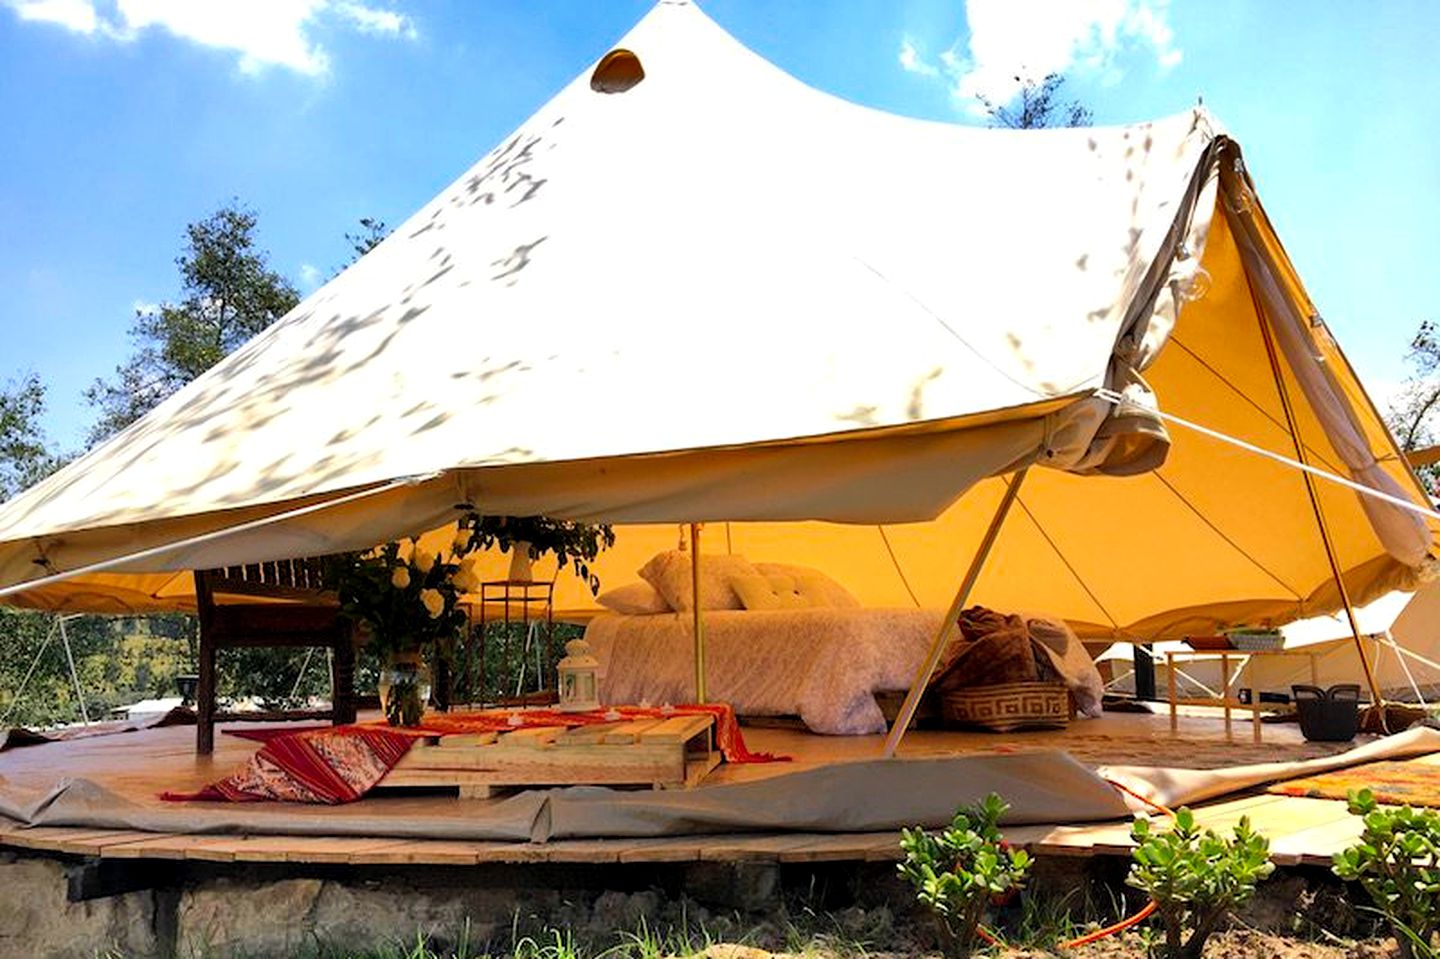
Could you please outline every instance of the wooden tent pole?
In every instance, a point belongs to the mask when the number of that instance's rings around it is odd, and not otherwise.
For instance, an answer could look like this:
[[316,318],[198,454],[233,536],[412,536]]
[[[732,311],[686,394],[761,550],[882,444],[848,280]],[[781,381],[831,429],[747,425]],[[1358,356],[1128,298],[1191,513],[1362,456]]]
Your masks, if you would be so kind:
[[[1318,496],[1315,479],[1310,472],[1301,473],[1333,578],[1338,590],[1372,699],[1377,708],[1383,708],[1384,701],[1366,651],[1356,615],[1345,583],[1328,524]],[[1262,306],[1256,302],[1256,311],[1268,359],[1291,436],[1297,461],[1304,465],[1309,465],[1290,396],[1284,381],[1277,348]]]
[[695,703],[700,704],[707,702],[707,692],[705,658],[704,623],[700,601],[700,525],[692,522],[689,527],[692,567],[692,612],[694,636],[695,686]]
[[968,599],[1000,532],[1007,515],[1017,496],[1029,468],[1018,470],[1011,480],[940,626],[927,658],[923,662],[895,720],[887,736],[883,755],[887,758],[893,757],[918,708],[920,700],[958,624],[958,617]]

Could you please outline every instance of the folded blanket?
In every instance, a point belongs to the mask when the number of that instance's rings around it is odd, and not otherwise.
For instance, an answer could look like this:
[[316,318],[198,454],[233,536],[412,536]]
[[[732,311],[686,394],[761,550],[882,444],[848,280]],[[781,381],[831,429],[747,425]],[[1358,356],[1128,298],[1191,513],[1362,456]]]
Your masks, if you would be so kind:
[[1103,683],[1090,657],[1065,622],[1047,617],[1000,613],[977,605],[962,611],[957,621],[960,635],[949,647],[936,669],[930,686],[943,693],[966,688],[1024,682],[1064,682],[1075,698],[1078,710],[1087,717],[1100,715]]

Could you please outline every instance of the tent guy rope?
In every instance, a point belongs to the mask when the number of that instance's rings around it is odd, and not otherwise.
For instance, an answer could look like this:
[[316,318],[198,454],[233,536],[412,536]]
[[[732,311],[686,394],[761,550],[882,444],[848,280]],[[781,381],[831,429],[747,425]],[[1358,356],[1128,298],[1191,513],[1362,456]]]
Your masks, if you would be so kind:
[[1317,477],[1429,518],[1440,520],[1440,512],[1403,498],[1394,496],[1361,483],[1344,478],[1328,471],[1275,452],[1167,412],[1141,405],[1112,390],[1100,389],[1095,392],[1095,396],[1113,404],[1119,409],[1129,408],[1142,409],[1166,421]]

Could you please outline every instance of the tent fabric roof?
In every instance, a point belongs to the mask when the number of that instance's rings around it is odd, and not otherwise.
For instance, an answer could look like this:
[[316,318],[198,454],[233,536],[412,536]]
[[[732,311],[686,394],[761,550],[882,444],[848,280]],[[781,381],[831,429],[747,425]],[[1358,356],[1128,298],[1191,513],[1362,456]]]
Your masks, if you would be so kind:
[[[411,475],[443,475],[410,488],[405,512],[388,503],[390,534],[437,521],[458,497],[479,497],[497,511],[639,520],[747,518],[909,521],[933,517],[976,480],[1046,453],[1048,463],[1094,468],[1088,444],[1104,406],[1047,419],[1058,403],[1117,383],[1112,352],[1122,333],[1143,336],[1170,263],[1158,262],[1215,132],[1202,112],[1127,128],[1026,133],[982,130],[897,117],[850,104],[805,86],[743,48],[689,3],[660,3],[620,44],[641,58],[646,79],[623,94],[593,91],[586,72],[362,260],[133,427],[0,510],[0,582],[33,577],[37,549],[61,570],[114,551],[104,532],[124,527],[126,547],[209,527]],[[744,455],[684,459],[662,490],[623,483],[578,495],[568,466],[559,490],[539,494],[510,490],[504,468],[523,467],[527,491],[543,464],[604,463],[646,455],[727,449]],[[880,442],[888,466],[916,457],[904,494],[876,499],[874,470],[803,444],[863,446]],[[716,496],[733,461],[753,472],[761,443],[774,445],[762,468],[809,488],[790,498],[759,489]],[[355,541],[307,529],[312,550]],[[250,547],[229,541],[244,554],[274,552],[275,534]],[[173,567],[202,559],[192,552],[149,563]],[[829,490],[812,481],[819,468],[834,478]]]
[[[1163,636],[1231,621],[1282,620],[1332,609],[1339,602],[1300,474],[1193,434],[1165,433],[1142,409],[1148,403],[1289,456],[1295,453],[1266,345],[1278,330],[1290,339],[1278,360],[1307,456],[1324,468],[1426,503],[1423,493],[1306,296],[1246,179],[1219,175],[1240,166],[1239,148],[1203,110],[1129,127],[1028,131],[976,129],[882,114],[810,89],[743,48],[689,3],[662,2],[618,45],[638,56],[646,77],[624,93],[594,91],[587,71],[374,250],[266,331],[128,430],[0,509],[0,587],[149,550],[120,568],[30,590],[6,600],[47,608],[183,607],[193,599],[184,569],[361,547],[443,524],[462,500],[490,513],[596,519],[625,524],[598,568],[607,585],[623,584],[655,550],[674,546],[676,521],[710,521],[706,547],[824,567],[870,604],[945,606],[1000,496],[1003,475],[1035,462],[1033,469],[974,595],[994,607],[1047,609],[1097,636]],[[1412,582],[1440,527],[1365,510],[1352,492],[1322,484],[1320,495],[1350,589],[1360,598]],[[594,598],[563,576],[556,605],[573,613],[594,610]],[[1142,406],[1117,417],[1099,389],[1122,391]],[[284,513],[286,518],[209,540],[172,544]],[[1257,295],[1263,278],[1280,299]]]

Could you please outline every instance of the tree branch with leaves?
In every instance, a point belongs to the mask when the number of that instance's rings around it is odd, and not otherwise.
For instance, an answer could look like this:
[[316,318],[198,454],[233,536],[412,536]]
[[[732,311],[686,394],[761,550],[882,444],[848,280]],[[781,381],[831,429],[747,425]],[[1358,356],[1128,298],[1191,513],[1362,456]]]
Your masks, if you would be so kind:
[[1066,77],[1057,73],[1050,73],[1038,82],[1030,77],[1017,75],[1013,78],[1019,85],[1018,92],[1008,100],[1000,103],[982,95],[977,97],[990,117],[990,126],[1011,129],[1034,129],[1060,127],[1084,127],[1093,124],[1093,112],[1078,101],[1063,99],[1061,95]]
[[185,248],[176,260],[182,282],[182,299],[150,310],[138,310],[129,334],[136,343],[135,351],[110,380],[97,379],[85,393],[86,400],[102,412],[87,438],[92,446],[123,429],[291,310],[299,301],[299,294],[290,282],[268,266],[268,255],[255,244],[256,214],[233,201],[204,219],[187,225]]

